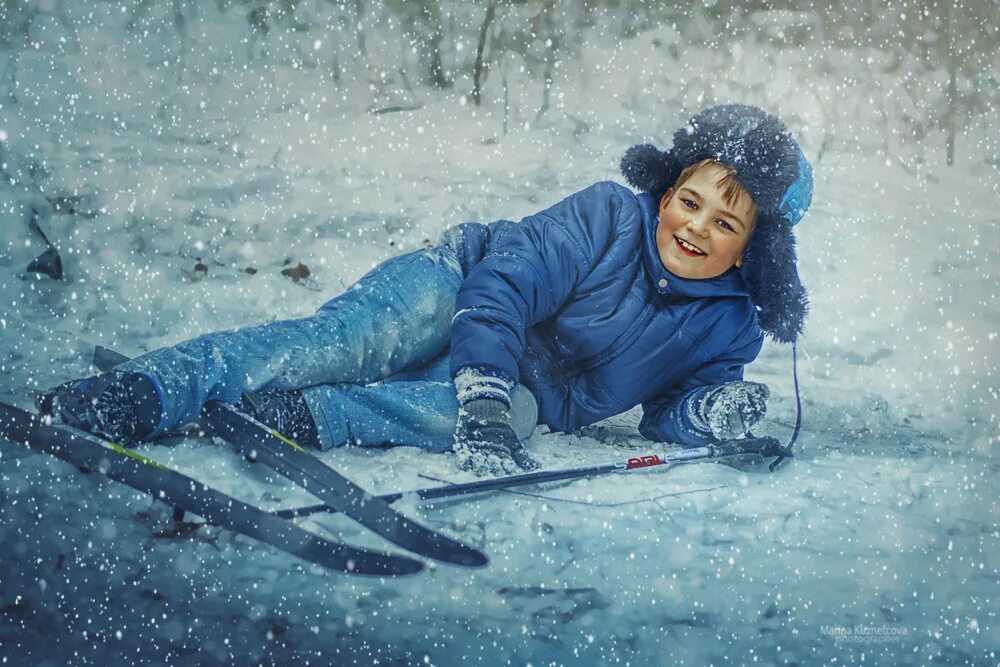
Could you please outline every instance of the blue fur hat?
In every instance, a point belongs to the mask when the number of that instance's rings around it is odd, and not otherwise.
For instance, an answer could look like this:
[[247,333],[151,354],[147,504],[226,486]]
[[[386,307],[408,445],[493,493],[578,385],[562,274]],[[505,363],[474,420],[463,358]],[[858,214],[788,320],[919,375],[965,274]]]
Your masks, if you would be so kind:
[[758,209],[755,229],[746,249],[740,269],[758,313],[761,328],[777,342],[794,343],[803,328],[808,308],[808,296],[798,277],[793,226],[799,222],[810,205],[812,194],[812,169],[785,125],[775,116],[753,106],[732,104],[717,106],[704,110],[675,132],[671,149],[664,152],[649,144],[632,146],[621,160],[621,170],[629,184],[650,194],[659,200],[687,166],[710,157],[735,170],[735,177],[753,199]]

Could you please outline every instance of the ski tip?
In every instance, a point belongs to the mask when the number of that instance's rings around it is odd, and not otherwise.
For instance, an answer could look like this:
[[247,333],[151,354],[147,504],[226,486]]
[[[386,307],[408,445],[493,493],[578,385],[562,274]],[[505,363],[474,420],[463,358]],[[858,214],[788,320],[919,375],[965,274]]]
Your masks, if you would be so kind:
[[425,565],[420,561],[406,557],[387,554],[378,554],[374,552],[368,552],[357,560],[349,559],[342,569],[345,573],[357,575],[382,577],[387,576],[409,576],[420,573],[425,569]]
[[[438,561],[460,566],[477,568],[484,567],[489,564],[489,558],[481,551],[439,533],[422,528],[430,533],[429,548],[417,551],[423,555]],[[415,545],[405,545],[405,548],[413,550]]]
[[[489,558],[481,551],[396,513],[393,509],[392,514],[384,515],[381,522],[365,524],[368,528],[397,545],[407,550],[433,560],[452,565],[475,568],[486,567],[489,563]],[[391,526],[388,530],[380,530],[385,525]],[[377,498],[372,498],[381,502],[385,502]],[[393,520],[386,523],[386,518]]]
[[470,547],[466,547],[459,552],[459,557],[452,561],[453,564],[469,567],[478,568],[487,566],[490,563],[488,557],[482,552]]
[[486,567],[489,563],[488,557],[484,554],[480,552],[479,557],[475,563],[471,564],[472,567]]
[[109,348],[96,344],[93,356],[93,364],[102,372],[109,372],[116,366],[130,359],[126,356],[121,354]]

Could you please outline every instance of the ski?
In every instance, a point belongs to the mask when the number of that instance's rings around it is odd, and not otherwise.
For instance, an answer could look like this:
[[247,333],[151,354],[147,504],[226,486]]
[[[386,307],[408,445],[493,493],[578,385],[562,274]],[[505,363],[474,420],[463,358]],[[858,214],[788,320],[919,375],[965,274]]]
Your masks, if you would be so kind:
[[[404,492],[396,492],[377,496],[390,504],[411,493],[422,500],[442,499],[506,489],[515,487],[599,476],[611,473],[625,473],[654,468],[665,470],[674,465],[750,454],[760,456],[792,456],[791,452],[772,437],[765,436],[725,442],[661,454],[652,453],[602,464],[555,470],[544,470],[420,489]],[[322,512],[335,513],[336,509],[324,504],[318,504],[272,512],[277,516],[290,519]]]
[[[202,414],[207,418],[215,433],[237,447],[243,455],[269,467],[337,510],[396,545],[425,557],[456,565],[480,568],[489,563],[488,558],[480,551],[425,527],[401,515],[386,502],[370,494],[290,439],[227,403],[212,400],[206,403]],[[105,348],[99,347],[95,350],[94,362],[100,370],[109,370],[128,358]]]
[[423,564],[415,559],[356,548],[323,538],[271,513],[243,502],[139,453],[68,426],[50,424],[34,413],[0,402],[0,438],[53,456],[83,469],[96,471],[108,478],[145,493],[175,508],[175,519],[182,510],[201,517],[209,523],[247,536],[305,560],[333,570],[354,574],[389,576],[413,574],[423,570]]
[[216,433],[237,447],[244,454],[283,475],[327,504],[398,546],[432,559],[457,565],[476,567],[486,566],[488,559],[482,552],[427,528],[401,515],[386,502],[370,494],[291,440],[229,404],[210,400],[203,411]]

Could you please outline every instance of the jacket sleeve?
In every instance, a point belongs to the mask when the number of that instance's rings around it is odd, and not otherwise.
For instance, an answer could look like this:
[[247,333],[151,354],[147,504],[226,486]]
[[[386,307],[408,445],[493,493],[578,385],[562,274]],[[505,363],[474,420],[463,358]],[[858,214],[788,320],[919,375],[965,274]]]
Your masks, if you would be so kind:
[[732,348],[723,355],[705,363],[671,390],[662,396],[642,404],[643,414],[639,427],[640,434],[652,441],[665,441],[688,447],[703,446],[717,441],[712,434],[698,429],[691,421],[688,410],[689,401],[697,400],[709,389],[718,385],[743,379],[745,366],[756,358],[763,346],[763,334],[759,334],[748,342]]
[[518,380],[518,362],[524,353],[526,329],[551,316],[564,304],[578,284],[586,277],[608,246],[621,216],[640,215],[637,205],[628,206],[627,197],[635,198],[629,190],[612,182],[600,182],[570,196],[553,206],[515,224],[468,274],[459,289],[451,331],[451,374],[453,378],[463,369],[473,368],[481,373],[513,382]]

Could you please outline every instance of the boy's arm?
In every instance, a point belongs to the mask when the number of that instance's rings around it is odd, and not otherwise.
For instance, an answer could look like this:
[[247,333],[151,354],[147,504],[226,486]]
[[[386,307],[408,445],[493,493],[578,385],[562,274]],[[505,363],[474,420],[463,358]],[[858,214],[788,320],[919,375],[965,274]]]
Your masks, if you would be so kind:
[[479,398],[492,398],[509,404],[509,392],[518,379],[518,362],[524,352],[526,329],[554,314],[591,270],[611,242],[616,227],[622,216],[641,216],[633,194],[621,185],[602,181],[574,194],[555,205],[513,225],[499,243],[469,272],[458,293],[451,332],[451,371],[462,403]]
[[642,404],[643,414],[639,427],[640,434],[652,441],[665,441],[690,447],[701,446],[720,441],[713,435],[705,410],[712,402],[722,397],[744,399],[747,404],[732,406],[745,411],[755,407],[761,417],[765,409],[763,402],[767,397],[766,385],[742,382],[744,367],[755,359],[764,343],[761,334],[742,347],[730,350],[723,356],[704,364],[678,385],[662,396]]

